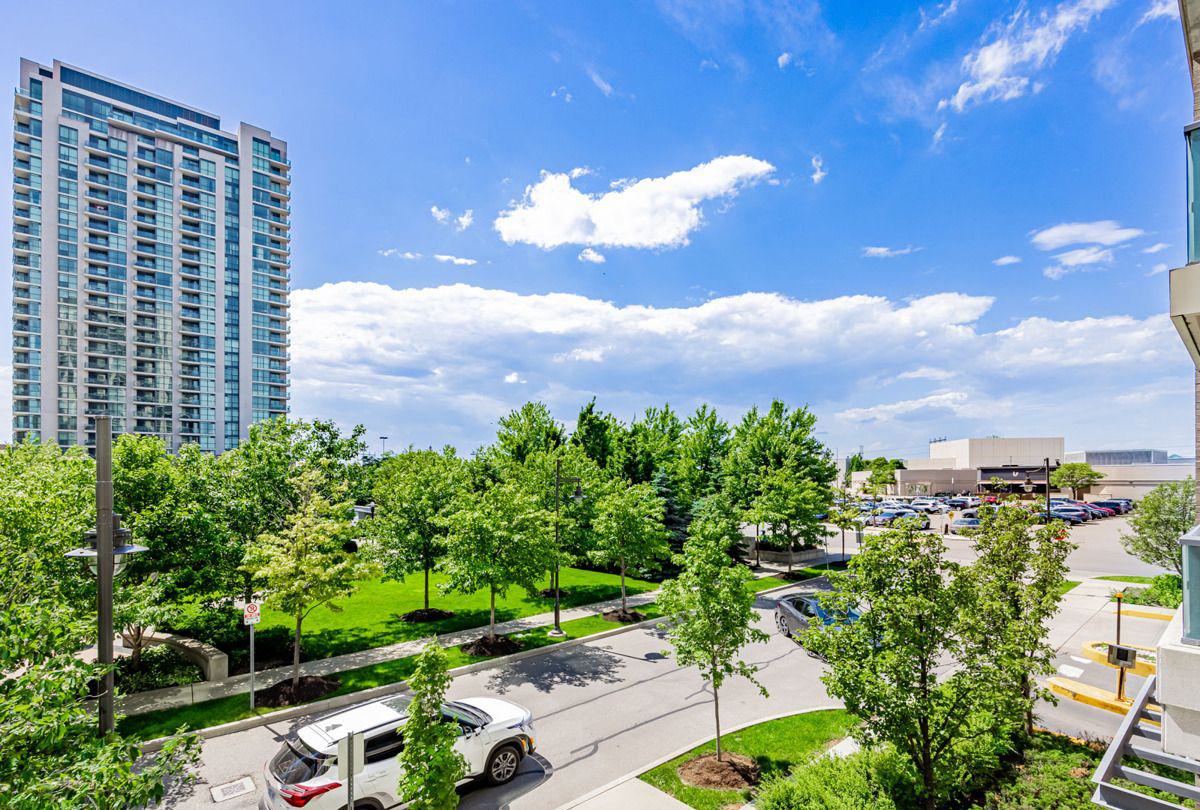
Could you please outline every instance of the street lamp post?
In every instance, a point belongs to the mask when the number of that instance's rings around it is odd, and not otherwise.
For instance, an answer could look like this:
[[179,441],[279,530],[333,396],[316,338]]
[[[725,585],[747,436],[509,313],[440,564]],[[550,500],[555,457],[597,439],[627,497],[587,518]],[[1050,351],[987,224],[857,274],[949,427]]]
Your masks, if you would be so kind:
[[115,677],[111,667],[114,662],[113,582],[123,569],[125,556],[144,551],[145,547],[128,543],[132,533],[129,529],[120,527],[120,516],[113,513],[112,453],[111,418],[106,415],[95,417],[96,453],[96,528],[87,532],[88,546],[68,552],[66,556],[84,560],[97,579],[98,638],[97,662],[108,667],[102,678],[99,700],[99,733],[102,738],[114,730],[114,703]]
[[574,476],[563,478],[562,473],[562,465],[561,458],[556,458],[555,470],[555,553],[552,588],[554,592],[554,628],[549,632],[549,636],[560,637],[565,635],[560,623],[560,590],[559,581],[561,544],[560,527],[560,498],[561,484],[564,480],[576,484],[572,498],[577,504],[583,500],[583,494],[581,488],[581,478]]

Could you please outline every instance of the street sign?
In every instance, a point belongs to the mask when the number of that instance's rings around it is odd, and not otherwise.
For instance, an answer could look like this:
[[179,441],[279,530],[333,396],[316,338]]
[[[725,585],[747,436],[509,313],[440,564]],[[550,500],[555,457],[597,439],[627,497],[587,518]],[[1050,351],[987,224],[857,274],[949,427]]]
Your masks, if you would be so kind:
[[250,602],[245,605],[243,612],[243,623],[246,625],[251,625],[259,623],[261,619],[258,603]]

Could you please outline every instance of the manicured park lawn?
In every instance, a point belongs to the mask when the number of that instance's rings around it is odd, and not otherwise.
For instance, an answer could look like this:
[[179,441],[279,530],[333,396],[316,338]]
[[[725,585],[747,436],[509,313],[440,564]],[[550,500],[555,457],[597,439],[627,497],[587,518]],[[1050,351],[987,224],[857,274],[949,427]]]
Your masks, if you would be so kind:
[[[193,730],[235,721],[257,714],[266,714],[275,709],[250,710],[248,694],[238,695],[201,702],[184,707],[160,710],[126,717],[120,721],[120,732],[134,739],[147,740],[175,733],[182,725]],[[333,697],[402,681],[411,674],[415,658],[411,656],[342,672],[336,675],[342,686],[325,697]],[[556,638],[549,635],[550,626],[539,627],[511,635],[526,649],[533,649],[610,630],[620,626],[599,616],[591,616],[561,623],[566,636]],[[448,647],[447,651],[450,667],[458,667],[486,659],[465,654],[457,647]],[[635,608],[649,619],[658,618],[661,614],[656,605],[652,603]]]
[[1153,584],[1155,578],[1151,576],[1125,575],[1118,576],[1104,576],[1096,578],[1101,580],[1119,582],[1133,584],[1141,584],[1148,585]]
[[[805,713],[762,723],[722,736],[722,749],[752,757],[758,762],[764,776],[787,771],[814,753],[847,736],[855,721],[845,710],[836,709]],[[641,775],[641,779],[697,810],[718,810],[730,806],[740,806],[749,798],[739,791],[721,790],[687,786],[681,782],[677,774],[678,767],[695,756],[715,752],[715,743],[710,741]]]
[[1059,595],[1062,596],[1073,589],[1081,583],[1078,581],[1065,580],[1061,585],[1059,591]]
[[[403,582],[372,580],[362,583],[354,595],[337,603],[343,608],[339,613],[324,607],[317,608],[304,620],[302,646],[305,660],[320,659],[444,633],[488,625],[489,597],[485,590],[472,594],[442,593],[437,586],[445,582],[444,576],[435,573],[431,578],[430,606],[456,613],[453,617],[437,622],[411,624],[398,618],[408,612],[423,607],[423,577],[411,576]],[[562,605],[572,607],[620,597],[620,579],[618,575],[570,568],[561,570]],[[529,596],[523,589],[512,588],[505,598],[497,598],[496,621],[500,622],[553,611],[553,599]],[[278,626],[290,633],[293,629],[293,618],[264,606],[259,633]],[[626,588],[629,595],[655,590],[658,584],[627,577]],[[548,580],[539,584],[539,589],[550,587]]]

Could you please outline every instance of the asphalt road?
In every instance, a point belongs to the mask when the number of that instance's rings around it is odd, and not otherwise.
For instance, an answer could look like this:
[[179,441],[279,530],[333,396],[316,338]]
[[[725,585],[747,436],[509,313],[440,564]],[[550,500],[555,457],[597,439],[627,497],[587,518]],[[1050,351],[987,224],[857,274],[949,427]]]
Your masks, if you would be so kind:
[[[554,651],[492,670],[455,677],[449,696],[495,695],[532,709],[538,733],[538,759],[529,759],[515,784],[501,790],[465,790],[462,807],[477,809],[510,806],[515,810],[549,810],[667,755],[711,736],[713,727],[712,696],[693,669],[680,669],[667,654],[668,645],[656,630],[637,630],[591,643]],[[729,682],[721,691],[721,717],[726,727],[812,707],[833,705],[819,680],[821,663],[773,631],[772,598],[759,598],[760,627],[770,634],[769,642],[748,647],[744,658],[760,667],[760,679],[771,697],[763,699],[752,685],[739,679]],[[261,768],[300,719],[205,741],[199,781],[168,801],[167,806],[179,808],[214,807],[208,788],[250,776],[261,791]],[[1076,660],[1082,640],[1108,638],[1112,622],[1102,596],[1068,597],[1052,628],[1060,665],[1085,669],[1085,679],[1102,683],[1109,673],[1097,665],[1085,667]],[[1117,539],[1122,519],[1077,528],[1072,539],[1081,545],[1070,560],[1074,576],[1153,572],[1123,552]],[[1076,704],[1042,707],[1043,724],[1092,737],[1111,735],[1120,720],[1116,715]],[[1155,622],[1127,625],[1127,641],[1151,644],[1163,627]],[[216,804],[227,810],[256,807],[257,793]],[[952,555],[966,559],[970,554],[967,542],[950,539]],[[789,590],[811,590],[815,585],[803,585]]]

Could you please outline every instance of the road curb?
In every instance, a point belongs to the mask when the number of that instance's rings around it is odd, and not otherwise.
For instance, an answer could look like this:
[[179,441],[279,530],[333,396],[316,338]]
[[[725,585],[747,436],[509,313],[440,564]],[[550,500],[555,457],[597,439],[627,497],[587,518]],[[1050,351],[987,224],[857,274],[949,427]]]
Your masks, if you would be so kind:
[[[407,689],[407,680],[397,682],[296,706],[283,708],[277,711],[188,732],[204,739],[214,738],[273,723],[333,710],[397,693]],[[447,672],[452,677],[492,669],[551,652],[601,640],[638,629],[644,629],[662,621],[661,617],[616,627],[596,633],[453,668]],[[165,743],[180,735],[169,735],[140,743],[142,753],[154,753],[161,749]],[[797,586],[821,578],[816,577],[755,592],[757,597]]]
[[[715,735],[707,735],[691,744],[683,747],[640,768],[615,779],[567,803],[558,806],[555,810],[570,810],[578,807],[627,781],[634,779],[647,772],[688,752],[697,747],[715,739]],[[755,725],[789,717],[821,711],[845,708],[841,704],[832,704],[795,711],[785,712],[736,725],[722,731],[722,736],[733,733]]]

